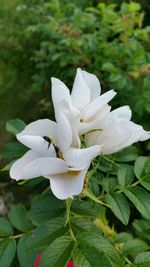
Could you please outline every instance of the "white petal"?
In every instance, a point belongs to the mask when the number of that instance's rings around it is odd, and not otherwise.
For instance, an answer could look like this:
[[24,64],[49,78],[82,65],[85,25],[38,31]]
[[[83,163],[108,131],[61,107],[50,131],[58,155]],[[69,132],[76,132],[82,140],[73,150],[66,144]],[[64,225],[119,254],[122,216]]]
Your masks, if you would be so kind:
[[123,106],[121,107],[120,107],[114,110],[110,113],[110,116],[115,116],[115,115],[121,118],[126,120],[130,120],[132,115],[132,112],[129,106]]
[[120,150],[124,147],[125,147],[126,142],[129,140],[131,132],[130,131],[125,125],[123,120],[119,120],[117,121],[111,118],[108,119],[107,124],[103,131],[99,132],[98,131],[94,133],[90,133],[85,136],[85,140],[88,145],[98,144],[102,145],[102,154],[110,154]]
[[87,84],[82,74],[81,68],[80,70],[78,67],[77,71],[71,95],[73,106],[78,109],[81,110],[88,104],[90,103],[91,96],[91,92],[90,89]]
[[116,116],[112,117],[110,117],[107,122],[107,124],[103,131],[99,132],[90,133],[85,136],[85,140],[88,146],[91,146],[97,144],[102,145],[102,154],[111,154],[116,152],[124,148],[129,146],[138,141],[142,141],[150,138],[150,134],[148,132],[144,131],[143,127],[125,119],[121,119]]
[[92,101],[96,98],[101,94],[101,88],[100,83],[97,77],[94,75],[85,71],[80,70],[82,71],[81,72],[87,84],[90,89],[91,93],[91,101]]
[[17,138],[19,141],[20,136],[27,135],[43,136],[53,136],[54,139],[57,135],[57,127],[56,122],[52,121],[48,119],[42,119],[33,122],[26,126],[24,130],[18,134],[17,133]]
[[62,152],[63,152],[68,149],[71,145],[72,141],[72,133],[71,124],[70,126],[69,122],[65,116],[62,112],[57,112],[56,118],[57,120],[58,132],[58,136],[57,145],[61,151]]
[[88,105],[81,115],[81,117],[82,117],[84,121],[88,121],[108,103],[116,94],[117,93],[113,91],[115,90],[111,90],[109,91],[95,99],[95,100]]
[[83,170],[82,171],[75,173],[75,171],[73,176],[73,172],[57,175],[52,175],[48,177],[46,177],[50,179],[51,189],[54,195],[58,198],[63,200],[64,199],[71,198],[76,195],[78,195],[82,192],[84,181],[85,176],[89,166],[88,166]]
[[54,106],[55,111],[56,111],[60,101],[64,100],[68,103],[71,104],[71,99],[70,92],[66,85],[63,82],[56,78],[53,78],[51,79],[52,83],[52,98]]
[[27,152],[23,157],[14,163],[11,169],[10,176],[11,174],[11,177],[17,180],[22,179],[26,179],[35,178],[41,176],[47,176],[51,174],[55,174],[64,173],[68,171],[68,168],[65,162],[65,161],[62,160],[57,158],[47,158],[43,157],[38,159],[36,154],[36,158],[35,158],[29,154],[30,155],[26,154],[29,152]]
[[98,145],[83,149],[70,148],[64,155],[65,161],[66,159],[67,164],[70,168],[79,167],[79,168],[85,166],[86,166],[91,163],[92,160],[101,153],[101,146]]
[[57,109],[56,116],[57,122],[58,120],[57,114],[59,110],[59,112],[64,114],[70,125],[72,132],[72,141],[71,145],[74,147],[80,147],[80,140],[78,132],[80,121],[79,115],[80,113],[77,109],[73,108],[74,107],[70,105],[64,100],[63,100],[58,103],[59,104]]
[[32,161],[37,159],[38,157],[39,159],[39,154],[31,150],[29,151],[22,157],[13,164],[10,170],[10,177],[13,179],[18,180],[23,178],[21,178],[22,176],[22,170],[24,166],[25,166]]
[[[50,145],[44,138],[40,136],[26,135],[19,134],[18,136],[17,134],[17,138],[22,144],[35,151],[42,155],[47,156],[56,157],[56,153],[53,145],[52,144]],[[55,141],[56,140],[52,140],[51,142]]]
[[108,115],[110,112],[111,107],[110,106],[106,104],[95,116],[92,116],[94,117],[90,120],[92,121],[86,122],[81,122],[79,128],[79,134],[82,135],[87,133],[91,131],[95,131],[97,129],[101,130],[105,127],[106,121],[106,119]]

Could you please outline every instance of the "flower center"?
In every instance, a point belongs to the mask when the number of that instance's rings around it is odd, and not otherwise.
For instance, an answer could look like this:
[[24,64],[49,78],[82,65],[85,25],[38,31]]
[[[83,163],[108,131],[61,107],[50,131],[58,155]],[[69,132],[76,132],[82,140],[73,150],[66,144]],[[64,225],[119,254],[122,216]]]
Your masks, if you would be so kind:
[[[73,176],[75,176],[79,175],[80,171],[74,170],[69,170],[68,173]],[[71,167],[70,165],[69,167]]]

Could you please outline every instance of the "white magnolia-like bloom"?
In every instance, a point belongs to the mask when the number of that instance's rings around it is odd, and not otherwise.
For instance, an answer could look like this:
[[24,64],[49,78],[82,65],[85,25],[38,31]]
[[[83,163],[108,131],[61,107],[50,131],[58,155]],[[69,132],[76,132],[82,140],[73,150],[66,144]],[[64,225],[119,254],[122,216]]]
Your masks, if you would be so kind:
[[[56,122],[46,119],[36,121],[29,124],[22,132],[16,136],[19,141],[30,149],[24,156],[13,164],[10,171],[10,177],[17,180],[24,179],[28,179],[43,176],[50,179],[51,189],[56,197],[60,199],[65,199],[80,194],[83,188],[84,179],[91,162],[97,155],[106,154],[111,154],[120,150],[138,141],[143,141],[150,138],[150,133],[145,131],[142,126],[136,124],[131,121],[131,109],[127,106],[121,107],[111,112],[111,107],[107,103],[117,94],[112,90],[100,96],[101,91],[100,84],[96,76],[77,68],[77,73],[75,79],[71,95],[65,84],[56,78],[52,78],[52,96],[55,112]],[[81,149],[81,143],[80,136],[84,134],[84,140],[88,148]]]
[[28,179],[43,176],[49,179],[51,185],[51,189],[55,196],[60,199],[66,199],[75,195],[80,194],[83,188],[84,180],[87,171],[89,167],[92,160],[100,153],[101,147],[98,145],[91,147],[83,149],[72,147],[72,141],[73,135],[71,127],[67,119],[63,113],[57,112],[57,123],[48,119],[38,120],[29,124],[21,133],[17,134],[17,138],[19,141],[30,149],[25,155],[14,163],[11,168],[10,173],[11,178],[17,180],[24,179]]
[[85,141],[88,147],[89,146],[95,145],[97,144],[102,145],[101,153],[104,154],[111,154],[131,145],[136,142],[140,141],[144,141],[150,138],[150,133],[144,130],[142,126],[136,124],[131,121],[131,111],[129,107],[128,106],[125,106],[118,108],[108,114],[107,118],[104,119],[98,127],[102,128],[104,130],[99,131],[95,131],[87,134],[85,136]]
[[52,77],[52,98],[54,106],[55,112],[59,109],[63,110],[63,111],[73,127],[76,138],[74,143],[75,145],[79,142],[77,136],[88,132],[96,128],[101,122],[101,120],[105,118],[110,111],[111,107],[107,104],[116,94],[115,90],[111,90],[102,95],[101,95],[101,87],[98,78],[94,75],[82,70],[78,67],[71,95],[69,90],[63,82],[58,79]]

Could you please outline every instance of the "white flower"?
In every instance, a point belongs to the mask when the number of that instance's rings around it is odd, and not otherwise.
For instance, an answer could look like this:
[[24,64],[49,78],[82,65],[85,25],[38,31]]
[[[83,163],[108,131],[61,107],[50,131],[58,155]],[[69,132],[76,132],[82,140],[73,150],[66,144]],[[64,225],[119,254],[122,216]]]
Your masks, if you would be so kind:
[[83,188],[84,179],[91,162],[100,152],[101,147],[98,145],[83,149],[77,148],[72,147],[72,130],[70,125],[64,114],[57,111],[57,123],[47,119],[38,120],[29,124],[21,133],[17,134],[17,138],[19,141],[30,149],[25,155],[14,163],[11,168],[10,173],[11,178],[17,180],[24,179],[28,179],[43,176],[49,179],[51,185],[51,189],[55,196],[60,199],[66,199],[75,195],[80,194]]
[[88,147],[94,145],[98,144],[103,146],[101,150],[102,154],[111,154],[131,145],[136,142],[146,140],[150,138],[150,132],[145,131],[142,126],[136,124],[131,121],[131,111],[129,107],[127,106],[123,106],[109,113],[107,117],[96,127],[99,128],[97,127],[104,129],[101,131],[96,131],[89,133],[85,136],[85,141]]
[[64,112],[69,121],[72,126],[77,131],[74,131],[74,136],[76,136],[74,145],[75,144],[76,146],[79,141],[77,137],[79,133],[79,135],[84,134],[91,130],[96,128],[103,118],[105,118],[110,111],[111,107],[107,104],[116,94],[113,89],[100,96],[101,90],[99,81],[95,75],[89,73],[78,68],[72,90],[71,95],[69,90],[63,82],[56,78],[52,78],[52,96],[55,112],[59,109]]

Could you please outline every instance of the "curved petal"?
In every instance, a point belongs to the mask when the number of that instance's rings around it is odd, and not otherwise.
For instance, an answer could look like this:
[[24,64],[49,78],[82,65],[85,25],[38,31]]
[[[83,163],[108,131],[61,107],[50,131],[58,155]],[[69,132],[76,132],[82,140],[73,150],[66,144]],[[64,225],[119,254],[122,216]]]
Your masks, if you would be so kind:
[[17,133],[17,138],[19,141],[20,136],[27,135],[43,136],[52,136],[53,138],[57,137],[57,127],[56,122],[52,121],[48,119],[42,119],[35,121],[26,126],[24,130],[18,134]]
[[102,154],[110,154],[118,151],[121,150],[129,139],[131,134],[130,130],[125,125],[123,120],[119,120],[117,121],[113,119],[109,118],[109,119],[105,128],[100,132],[90,133],[85,136],[85,140],[88,145],[98,144],[102,145]]
[[91,161],[101,153],[101,146],[99,145],[95,145],[97,146],[92,146],[88,148],[83,149],[71,148],[64,154],[64,157],[66,161],[69,168],[80,167],[86,166],[91,163]]
[[30,149],[27,153],[13,164],[10,170],[10,177],[13,179],[18,180],[23,178],[21,178],[22,176],[22,170],[24,166],[25,166],[32,161],[33,161],[39,158],[39,154],[31,150]]
[[52,79],[51,77],[52,85],[52,98],[54,106],[54,108],[56,111],[58,106],[59,108],[59,102],[63,100],[64,100],[68,103],[71,104],[71,99],[70,92],[66,85],[61,81],[58,79],[53,77]]
[[56,175],[50,175],[48,178],[50,179],[51,189],[54,195],[58,198],[63,200],[68,198],[72,198],[73,196],[78,195],[82,192],[84,181],[85,176],[89,166],[87,166],[84,170],[75,172],[71,172],[73,171],[64,174]]
[[110,113],[110,116],[117,116],[121,118],[126,120],[130,120],[132,115],[132,112],[129,106],[124,106],[120,107],[114,110]]
[[72,101],[73,106],[78,109],[81,110],[88,104],[90,103],[91,96],[91,92],[90,89],[87,84],[82,74],[82,72],[80,68],[78,68],[77,71],[75,78],[71,95]]
[[111,90],[109,91],[95,99],[95,100],[88,105],[81,115],[81,116],[83,119],[83,121],[89,121],[90,119],[91,118],[105,106],[116,94],[117,93],[113,90]]
[[43,157],[41,158],[37,158],[37,154],[32,154],[33,152],[32,150],[29,155],[28,152],[20,159],[15,162],[12,167],[10,172],[10,176],[15,179],[17,180],[22,179],[26,179],[35,178],[41,176],[47,176],[51,174],[55,174],[64,173],[68,171],[68,168],[66,162],[61,159],[55,158],[48,158]]
[[[78,132],[79,127],[80,119],[79,117],[80,113],[77,109],[74,108],[70,105],[64,100],[63,100],[58,103],[59,105],[58,109],[56,113],[59,111],[59,112],[64,114],[69,123],[72,130],[72,141],[71,145],[74,147],[80,147],[80,140]],[[57,113],[56,115],[57,120],[58,120]]]
[[[17,139],[24,145],[33,150],[39,153],[40,156],[40,154],[48,157],[48,156],[52,157],[56,157],[56,154],[54,146],[48,142],[42,137],[41,136],[25,135],[17,135]],[[52,142],[52,143],[56,141],[54,140],[50,141]]]
[[91,121],[87,122],[80,122],[79,130],[79,134],[81,135],[86,134],[91,131],[95,131],[97,128],[100,132],[105,126],[107,117],[110,112],[111,107],[109,105],[105,105],[93,118]]
[[111,154],[116,152],[124,148],[129,146],[138,141],[142,141],[150,138],[150,133],[144,131],[143,127],[125,119],[121,119],[115,116],[114,118],[110,117],[107,122],[107,124],[103,131],[101,132],[96,131],[95,133],[90,133],[85,136],[85,140],[88,146],[91,146],[97,144],[102,145],[102,154]]
[[58,129],[58,136],[57,145],[60,149],[63,152],[68,149],[71,145],[72,141],[72,132],[71,125],[70,125],[68,120],[64,114],[62,112],[58,111],[56,114],[57,125]]
[[94,75],[85,71],[81,70],[81,72],[83,76],[85,81],[90,89],[91,93],[91,101],[92,101],[96,98],[101,94],[101,88],[100,83],[97,77]]

